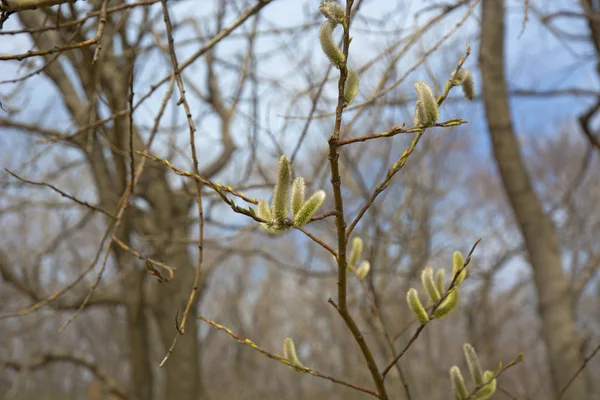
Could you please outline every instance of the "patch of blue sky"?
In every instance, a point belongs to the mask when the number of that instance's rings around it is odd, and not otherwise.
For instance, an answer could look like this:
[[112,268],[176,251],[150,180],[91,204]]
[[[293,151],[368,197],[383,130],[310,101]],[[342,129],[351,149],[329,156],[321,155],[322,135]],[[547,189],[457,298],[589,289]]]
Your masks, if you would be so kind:
[[[305,123],[302,119],[289,121],[282,117],[289,114],[306,115],[310,103],[305,100],[288,109],[289,97],[299,88],[305,87],[309,76],[319,81],[328,64],[317,43],[317,24],[306,34],[265,35],[257,41],[258,73],[281,81],[281,91],[274,91],[270,86],[260,86],[259,91],[265,106],[261,106],[259,118],[262,131],[269,129],[273,131],[285,153],[292,150]],[[521,0],[509,3],[509,16],[507,26],[507,73],[509,89],[533,88],[539,90],[572,87],[598,88],[595,60],[590,44],[570,44],[578,54],[589,55],[581,59],[571,53],[531,15],[523,36],[519,38],[523,17]],[[384,25],[374,27],[368,17],[378,18],[389,12],[385,2],[366,1],[355,24],[349,64],[358,68],[391,42],[393,36],[367,34],[366,28],[375,28],[382,31],[405,28],[408,34],[414,24],[423,24],[433,13],[425,14],[416,19],[414,14],[421,6],[411,1],[405,10],[398,8]],[[510,100],[516,129],[522,135],[553,135],[558,122],[573,118],[589,106],[589,100],[565,96],[546,99],[516,97]],[[427,61],[442,84],[469,42],[474,51],[466,65],[474,72],[479,94],[481,90],[480,76],[477,70],[477,48],[478,18],[477,10],[454,37]],[[483,110],[480,101],[470,104],[449,102],[442,110],[442,119],[458,116],[469,120],[469,125],[458,129],[468,135],[476,155],[491,162]],[[266,7],[260,18],[264,26],[283,28],[313,22],[319,1],[287,1],[279,0]],[[201,34],[208,35],[216,30],[213,3],[203,2],[200,8],[196,2],[170,2],[174,22],[190,19],[197,22]],[[162,54],[155,51],[146,53],[136,72],[136,96],[141,96],[153,84],[170,72],[170,61]],[[464,7],[455,11],[438,26],[422,37],[423,47],[417,46],[398,62],[398,75],[403,74],[418,59],[420,51],[433,45],[467,11]],[[208,114],[198,122],[198,149],[203,164],[214,159],[220,146],[215,144],[220,128],[218,119]],[[186,149],[188,140],[181,107],[168,107],[163,120],[182,133],[178,135],[160,136],[153,150],[164,156],[171,140]],[[27,104],[27,117],[37,116],[56,100],[57,92],[44,78],[35,78],[36,97]],[[249,124],[247,119],[241,118],[234,123],[235,140],[239,147],[235,162],[219,178],[224,183],[235,181],[241,167]],[[325,122],[315,121],[301,152],[301,158],[326,146],[327,126],[334,125],[330,116]],[[176,30],[177,40],[189,40],[190,44],[177,47],[180,63],[196,51],[201,45],[194,27],[188,25]],[[227,61],[235,62],[246,40],[234,33],[216,48],[215,55]],[[140,109],[135,122],[147,125],[152,121],[166,86],[161,87]],[[374,67],[361,77],[362,86],[357,103],[369,97],[377,82],[376,76],[382,67]],[[204,63],[200,60],[183,72],[188,81],[204,88],[206,69]],[[55,104],[47,124],[62,127],[71,127],[68,115]],[[421,65],[400,87],[399,91],[414,97],[412,83],[416,80],[429,78]],[[29,49],[29,39],[14,39],[0,45],[3,54]],[[237,81],[237,73],[219,68],[223,90],[230,92]],[[18,135],[0,135],[0,139],[12,143],[23,159],[28,158],[29,144],[16,142]],[[333,71],[324,94],[330,106],[335,99],[337,72]],[[225,223],[247,223],[247,218],[225,210],[219,214]],[[585,33],[585,23],[569,20],[558,22],[573,31]],[[191,94],[188,98],[195,118],[200,118],[203,104]],[[16,77],[12,63],[0,63],[0,74],[5,78]],[[387,111],[396,117],[401,115],[410,126],[412,107],[400,113],[395,108]],[[543,2],[546,11],[561,7],[572,7],[564,2]],[[189,157],[174,157],[174,164],[190,169]],[[265,141],[261,146],[276,160],[276,148]],[[310,58],[303,60],[293,59],[293,53],[304,54],[304,50],[311,50]],[[231,23],[238,15],[231,11],[225,18],[224,25]],[[16,18],[11,18],[5,29],[17,29]],[[251,115],[249,105],[242,105],[239,112]],[[319,113],[333,110],[322,103],[318,109]],[[160,17],[160,5],[153,5],[152,11]],[[270,199],[269,189],[257,192]],[[173,175],[174,185],[183,180]],[[249,29],[249,20],[239,32]],[[175,88],[173,100],[180,98]],[[101,115],[108,115],[108,109],[102,109]],[[152,44],[151,37],[142,43]],[[156,17],[156,22],[162,24],[162,18]],[[453,96],[460,96],[458,87]],[[335,32],[339,39],[341,29]],[[8,93],[5,86],[1,93]]]

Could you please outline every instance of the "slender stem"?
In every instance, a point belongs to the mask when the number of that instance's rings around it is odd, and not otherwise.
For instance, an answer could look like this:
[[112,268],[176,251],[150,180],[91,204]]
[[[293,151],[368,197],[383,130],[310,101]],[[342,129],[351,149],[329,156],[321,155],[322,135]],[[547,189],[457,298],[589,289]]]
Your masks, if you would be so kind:
[[359,346],[366,362],[377,390],[377,397],[381,400],[387,400],[388,396],[384,384],[383,379],[379,372],[373,355],[360,330],[347,309],[347,287],[346,270],[347,266],[346,251],[347,243],[346,226],[341,185],[341,177],[339,167],[339,154],[338,150],[344,105],[344,88],[348,72],[346,63],[350,44],[350,19],[353,0],[347,0],[346,5],[346,21],[343,25],[344,30],[343,43],[344,63],[340,68],[340,77],[338,83],[338,99],[335,122],[333,133],[329,140],[329,159],[331,171],[331,182],[333,187],[338,248],[338,302],[329,301],[337,310]]

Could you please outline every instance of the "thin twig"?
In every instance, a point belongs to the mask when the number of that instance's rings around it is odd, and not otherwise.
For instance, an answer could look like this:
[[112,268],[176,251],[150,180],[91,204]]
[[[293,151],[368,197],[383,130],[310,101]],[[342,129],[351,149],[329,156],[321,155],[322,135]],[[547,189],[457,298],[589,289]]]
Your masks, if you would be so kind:
[[596,347],[584,360],[581,366],[569,380],[563,389],[562,389],[557,397],[557,400],[561,400],[564,395],[570,386],[576,379],[586,367],[589,362],[597,355],[600,350],[600,342]]
[[[404,125],[400,126],[395,126],[388,131],[376,134],[367,135],[349,139],[339,141],[338,144],[339,147],[354,143],[367,141],[372,139],[376,139],[384,137],[391,137],[395,136],[399,134],[404,134],[417,133],[423,131],[427,127],[420,127],[404,128]],[[432,126],[437,127],[445,127],[443,128],[459,126],[468,122],[462,119],[452,119],[447,121],[436,123]]]
[[[467,257],[464,261],[462,268],[457,271],[452,280],[448,289],[439,301],[434,304],[429,312],[428,311],[429,316],[433,315],[437,309],[445,300],[452,290],[456,287],[456,283],[463,270],[468,266],[471,260],[471,256],[482,239],[478,239],[472,247]],[[382,372],[382,376],[385,377],[391,369],[409,349],[419,336],[424,329],[433,319],[430,318],[428,321],[420,325],[399,354],[387,366]]]
[[107,18],[107,8],[108,0],[104,0],[101,6],[99,19],[97,31],[96,36],[98,38],[96,47],[92,61],[93,65],[98,59],[99,55],[102,48],[102,38]]
[[[37,33],[59,29],[63,29],[78,25],[93,17],[99,16],[102,11],[94,11],[87,14],[81,18],[76,20],[61,23],[60,26],[56,25],[50,26],[45,26],[33,29],[26,29],[7,31],[0,31],[0,35],[14,35],[28,33]],[[123,4],[118,5],[107,9],[107,14],[108,14],[126,9],[141,6],[151,5],[160,1],[161,0],[143,0],[138,2]]]
[[[379,184],[366,202],[360,210],[358,214],[347,229],[345,235],[346,239],[348,238],[362,217],[380,194],[389,186],[393,177],[404,167],[410,156],[414,151],[416,147],[426,130],[427,129],[420,129],[417,133],[410,146],[406,149],[398,160],[387,173],[383,181]],[[442,105],[445,100],[454,86],[454,81],[450,80],[444,93],[437,99],[438,107]],[[467,46],[466,54],[460,58],[457,67],[454,72],[456,77],[462,66],[470,54],[470,47]]]
[[[190,149],[193,161],[193,171],[196,176],[199,176],[198,158],[196,153],[195,136],[196,128],[194,123],[189,105],[185,96],[185,90],[175,51],[171,22],[166,0],[161,0],[168,41],[169,51],[175,79],[179,90],[180,98],[177,105],[183,104],[189,128]],[[188,301],[185,308],[181,322],[177,328],[177,336],[185,333],[185,324],[189,313],[196,297],[199,285],[201,269],[203,258],[203,241],[204,219],[201,193],[202,185],[200,181],[194,180],[196,188],[196,202],[198,209],[198,257],[193,285]],[[174,348],[177,338],[175,338],[172,346]],[[166,357],[160,365],[165,365]],[[172,352],[171,348],[168,354]]]
[[304,228],[302,227],[293,227],[296,229],[302,232],[312,240],[318,244],[329,252],[333,255],[337,257],[337,253],[336,252],[332,247],[322,240],[317,237],[313,235]]
[[474,399],[477,392],[481,389],[489,384],[494,380],[500,377],[504,372],[520,363],[524,358],[522,352],[516,359],[512,361],[501,369],[498,373],[495,373],[493,377],[484,382],[483,382],[474,389],[465,400],[469,400]]
[[331,376],[325,375],[311,368],[297,366],[287,359],[277,354],[273,354],[261,348],[249,339],[242,338],[233,332],[228,328],[204,317],[200,316],[199,319],[217,329],[225,332],[239,343],[250,347],[267,357],[276,360],[301,373],[307,373],[313,376],[328,380],[334,383],[342,385],[371,395],[375,397],[378,397],[377,393],[371,390],[352,384],[346,382]]
[[348,73],[347,63],[350,43],[350,28],[353,0],[346,0],[346,16],[343,25],[343,48],[344,60],[340,68],[340,75],[338,83],[338,98],[333,133],[329,140],[329,158],[336,216],[337,246],[338,280],[337,284],[338,290],[338,305],[332,299],[328,300],[336,309],[344,321],[359,347],[369,370],[373,381],[377,389],[377,397],[381,400],[387,400],[388,396],[382,377],[379,372],[375,359],[363,335],[347,309],[347,286],[346,271],[347,267],[346,250],[348,237],[345,233],[346,229],[339,162],[339,145],[343,111],[345,106],[344,93],[345,84]]
[[5,171],[17,179],[25,183],[38,186],[44,186],[49,188],[56,192],[62,196],[71,200],[76,203],[95,211],[99,212],[112,219],[115,220],[117,217],[100,207],[91,204],[86,201],[80,200],[73,196],[68,194],[55,186],[51,184],[43,182],[32,181],[21,177],[5,167]]

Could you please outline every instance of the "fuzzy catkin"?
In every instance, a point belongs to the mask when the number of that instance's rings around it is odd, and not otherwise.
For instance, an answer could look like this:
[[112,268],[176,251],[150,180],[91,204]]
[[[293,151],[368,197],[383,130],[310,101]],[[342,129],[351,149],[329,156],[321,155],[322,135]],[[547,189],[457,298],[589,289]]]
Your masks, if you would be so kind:
[[298,212],[294,216],[294,226],[299,227],[304,225],[309,222],[310,219],[323,204],[325,200],[326,195],[323,190],[318,190],[306,201]]
[[345,57],[341,49],[338,47],[333,38],[333,30],[337,24],[331,20],[327,20],[321,27],[319,33],[319,40],[323,51],[330,61],[336,68],[340,68],[345,62]]
[[323,15],[331,21],[336,23],[343,23],[345,20],[345,8],[339,4],[334,1],[328,0],[329,1],[324,1],[320,4],[319,9]]
[[291,211],[294,216],[301,208],[304,202],[305,198],[305,182],[303,177],[297,177],[293,182],[292,186],[291,203]]
[[417,290],[413,288],[410,288],[407,294],[407,302],[411,310],[417,319],[422,325],[429,321],[429,317],[419,298]]
[[439,111],[436,99],[430,86],[426,83],[422,81],[414,82],[414,87],[417,92],[417,99],[414,120],[415,126],[432,126],[439,118]]
[[344,104],[348,106],[352,104],[359,91],[359,78],[358,73],[354,70],[349,70],[345,83],[343,98],[344,98]]
[[278,168],[278,178],[273,193],[273,212],[277,224],[283,224],[288,215],[288,201],[291,176],[291,168],[289,159],[285,156],[281,156]]

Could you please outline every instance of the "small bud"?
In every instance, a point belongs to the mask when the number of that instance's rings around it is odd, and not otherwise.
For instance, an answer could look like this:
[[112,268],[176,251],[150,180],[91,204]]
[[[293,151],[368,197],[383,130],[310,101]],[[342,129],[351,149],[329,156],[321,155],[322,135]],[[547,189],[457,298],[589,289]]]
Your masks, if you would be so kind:
[[368,274],[370,270],[370,264],[367,260],[363,260],[360,264],[356,271],[357,278],[361,281],[365,279],[365,278]]
[[410,288],[407,294],[407,302],[411,310],[417,319],[422,325],[429,321],[429,317],[419,298],[417,290],[413,288]]
[[437,102],[432,90],[426,82],[419,81],[414,84],[417,94],[418,99],[416,104],[414,120],[415,126],[432,126],[439,119],[439,112]]
[[363,242],[361,238],[356,236],[353,240],[352,244],[352,248],[348,260],[348,267],[354,269],[360,258],[362,254],[363,248]]
[[297,177],[293,182],[292,187],[291,202],[291,206],[292,214],[295,215],[299,211],[303,204],[305,200],[305,180],[301,177]]
[[299,367],[303,367],[303,365],[300,361],[296,353],[295,347],[294,343],[292,339],[288,337],[284,341],[283,353],[284,357],[294,365]]
[[471,72],[468,69],[462,68],[456,75],[453,71],[452,78],[460,83],[462,87],[464,96],[471,101],[475,98],[476,94],[473,76]]
[[359,90],[359,78],[358,73],[354,70],[349,70],[345,83],[343,98],[344,96],[344,103],[347,107],[352,104]]
[[[454,283],[454,286],[458,286],[467,276],[467,271],[466,266],[464,269],[464,259],[462,255],[459,251],[455,251],[453,255],[453,273],[452,275]],[[455,278],[459,271],[461,271],[459,277]]]
[[321,45],[323,51],[330,61],[336,68],[340,68],[345,62],[345,57],[343,53],[339,48],[335,42],[333,38],[333,30],[337,23],[330,21],[326,21],[321,27],[319,33],[319,38]]
[[458,366],[452,366],[450,369],[450,374],[453,390],[454,396],[456,400],[464,400],[468,398],[469,394],[466,387],[463,377],[460,370]]
[[448,292],[449,293],[436,310],[433,315],[434,318],[441,319],[446,317],[452,313],[456,308],[458,306],[460,297],[459,296],[458,288],[454,287]]
[[287,210],[291,175],[291,168],[289,159],[285,155],[281,156],[278,168],[278,178],[273,193],[273,210],[275,219],[277,224],[283,224],[288,215],[288,208]]
[[306,201],[298,212],[294,216],[294,226],[298,227],[304,225],[309,222],[310,218],[314,215],[323,204],[325,200],[326,196],[325,192],[322,190],[318,190]]
[[496,380],[495,375],[492,371],[486,370],[483,375],[483,383],[489,382],[474,394],[473,398],[477,400],[487,400],[491,398],[496,391],[497,387],[497,383]]
[[483,374],[478,357],[473,346],[466,342],[463,346],[464,355],[472,378],[476,385],[481,385],[483,382]]
[[441,299],[441,295],[436,286],[434,280],[434,272],[432,267],[427,267],[422,271],[421,278],[423,287],[430,298],[434,303],[439,301]]
[[334,1],[323,1],[320,5],[319,9],[323,15],[331,21],[337,23],[343,23],[345,20],[345,11],[344,7]]
[[435,278],[435,280],[437,288],[440,293],[441,294],[446,292],[445,285],[445,270],[441,268],[436,271]]

